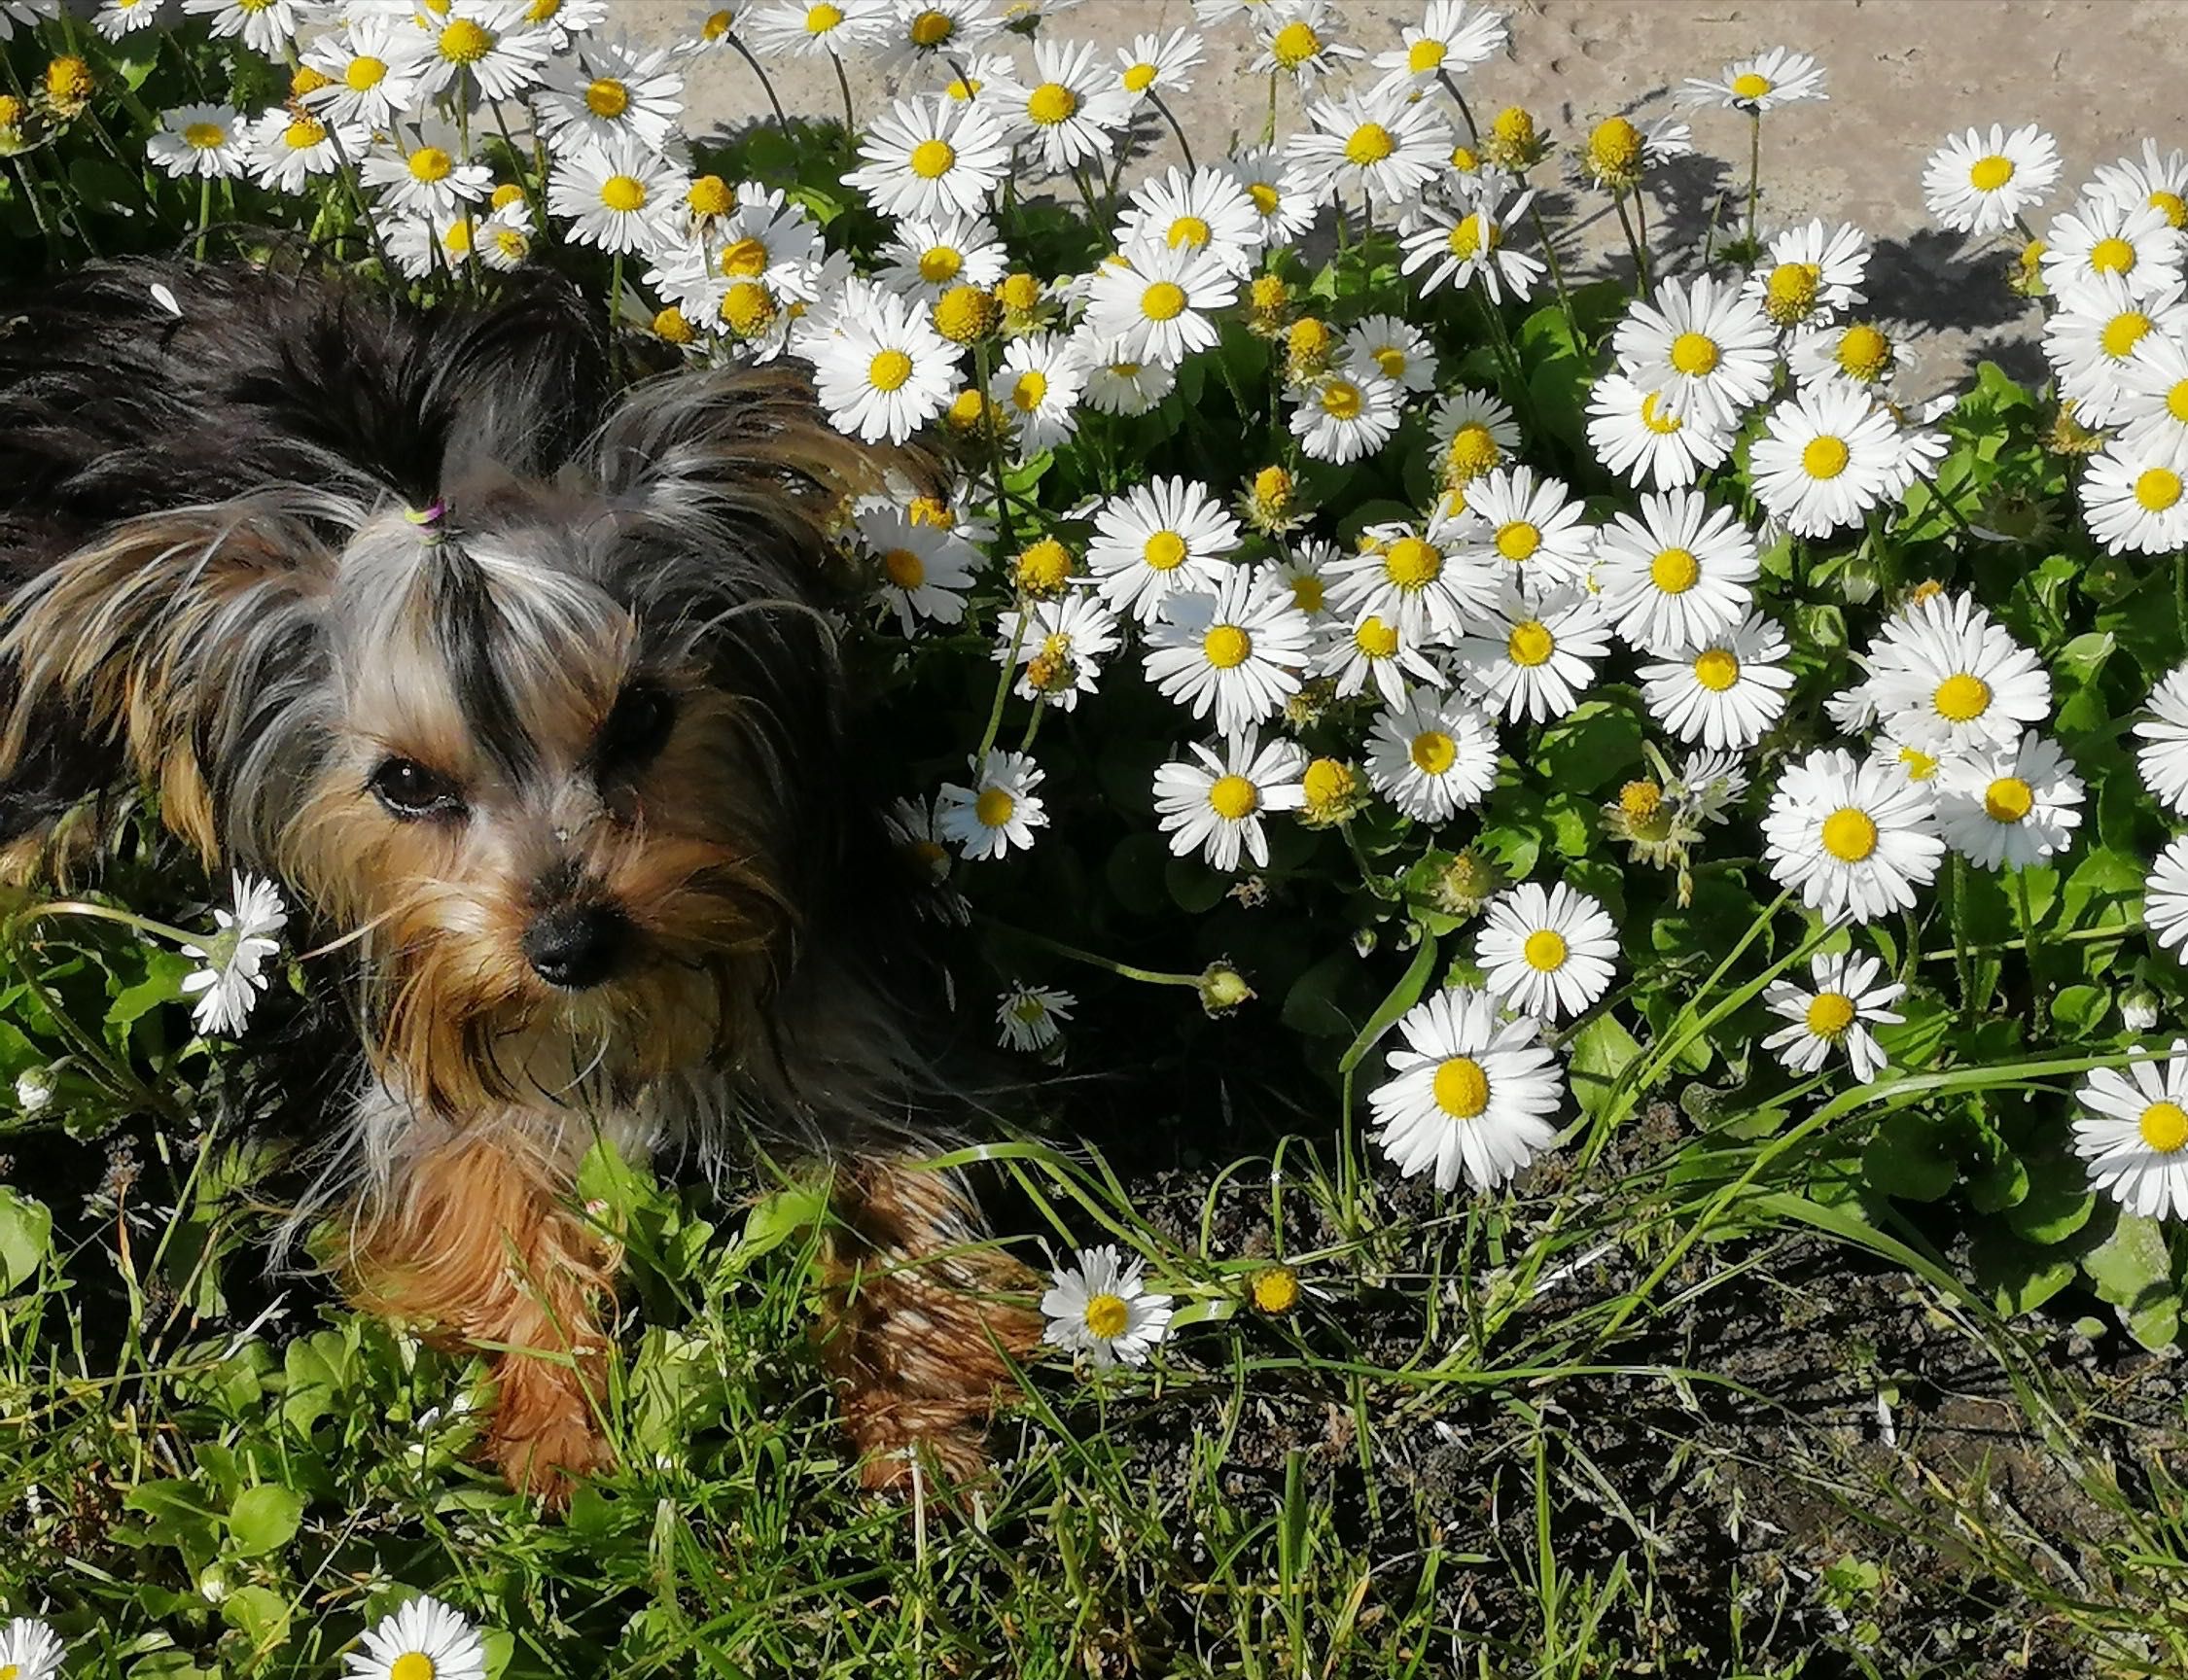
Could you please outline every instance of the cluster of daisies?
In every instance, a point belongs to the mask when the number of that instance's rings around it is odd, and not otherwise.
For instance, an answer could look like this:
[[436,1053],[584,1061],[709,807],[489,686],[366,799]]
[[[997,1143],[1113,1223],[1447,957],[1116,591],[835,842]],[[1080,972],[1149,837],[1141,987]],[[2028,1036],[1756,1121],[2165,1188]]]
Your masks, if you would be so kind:
[[[411,1598],[369,1628],[344,1662],[345,1680],[485,1680],[489,1665],[485,1644],[474,1623],[435,1597],[422,1594]],[[66,1653],[65,1643],[52,1627],[36,1618],[17,1617],[0,1629],[0,1672],[13,1680],[61,1680]]]

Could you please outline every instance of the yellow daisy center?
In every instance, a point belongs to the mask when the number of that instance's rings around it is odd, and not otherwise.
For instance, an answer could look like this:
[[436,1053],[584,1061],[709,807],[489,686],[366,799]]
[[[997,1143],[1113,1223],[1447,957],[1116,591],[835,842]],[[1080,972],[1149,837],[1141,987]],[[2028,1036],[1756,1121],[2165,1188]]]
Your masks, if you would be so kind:
[[1649,392],[1643,399],[1641,411],[1641,422],[1649,431],[1660,436],[1670,436],[1682,430],[1683,419],[1664,413],[1661,408],[1662,392]]
[[1415,736],[1410,743],[1409,755],[1413,765],[1429,776],[1441,776],[1455,764],[1457,753],[1456,744],[1451,736],[1439,730],[1426,730]]
[[728,288],[720,306],[720,312],[724,322],[742,337],[756,332],[773,319],[777,311],[774,298],[764,285],[755,281],[738,281]]
[[1255,1275],[1252,1281],[1251,1290],[1254,1305],[1262,1312],[1279,1314],[1289,1312],[1298,1302],[1301,1291],[1296,1274],[1288,1267],[1277,1266],[1268,1268]]
[[879,391],[892,392],[901,388],[910,378],[913,371],[912,358],[900,350],[889,349],[876,354],[869,363],[868,377],[870,385]]
[[1447,48],[1441,40],[1429,37],[1413,43],[1407,53],[1407,69],[1412,74],[1424,74],[1440,68],[1447,55]]
[[1539,928],[1529,934],[1522,947],[1522,955],[1529,966],[1539,972],[1554,973],[1565,964],[1569,954],[1568,942],[1559,932],[1548,928]]
[[1248,194],[1258,214],[1265,218],[1275,214],[1281,203],[1281,192],[1275,185],[1264,182],[1256,182],[1249,185],[1247,189]]
[[1488,1105],[1490,1090],[1486,1070],[1471,1057],[1460,1056],[1447,1059],[1440,1063],[1433,1077],[1433,1097],[1438,1107],[1452,1119],[1472,1119],[1483,1113]]
[[183,130],[182,136],[186,144],[195,150],[210,150],[218,148],[226,142],[227,132],[224,126],[216,122],[201,122],[188,124]]
[[327,138],[327,130],[321,122],[311,117],[299,117],[289,123],[283,134],[284,144],[294,151],[305,151],[317,146]]
[[407,1651],[399,1655],[389,1668],[389,1680],[436,1680],[438,1666],[430,1657],[421,1652]]
[[[526,11],[526,20],[533,23],[543,23],[552,20],[560,12],[564,0],[532,0]],[[269,0],[243,0],[247,6],[267,4]]]
[[681,345],[688,344],[694,341],[697,335],[695,328],[677,306],[669,305],[658,311],[653,320],[653,330],[657,336],[666,341]]
[[1536,525],[1525,520],[1514,520],[1500,526],[1495,538],[1495,545],[1501,556],[1512,563],[1522,563],[1532,557],[1540,546],[1541,533]]
[[1051,537],[1034,542],[1019,555],[1016,570],[1017,581],[1028,593],[1046,596],[1056,594],[1068,582],[1073,571],[1073,557],[1063,543]]
[[1155,82],[1159,70],[1154,64],[1143,61],[1126,68],[1121,77],[1121,84],[1128,90],[1136,93],[1144,91]]
[[1417,589],[1436,579],[1440,575],[1443,565],[1443,555],[1437,547],[1422,539],[1407,535],[1391,543],[1384,555],[1386,575],[1392,582],[1406,590]]
[[1358,166],[1366,166],[1388,159],[1395,151],[1395,143],[1388,128],[1378,122],[1369,122],[1359,126],[1348,139],[1344,151],[1348,161]]
[[2099,241],[2093,246],[2088,259],[2090,266],[2094,271],[2101,273],[2124,273],[2133,269],[2136,262],[2136,253],[2131,242],[2113,235]]
[[2142,1141],[2153,1151],[2168,1155],[2173,1154],[2188,1146],[2188,1110],[2170,1101],[2162,1101],[2146,1106],[2138,1120],[2137,1129]]
[[1188,550],[1186,542],[1179,533],[1166,529],[1156,532],[1147,538],[1143,549],[1143,561],[1152,570],[1165,573],[1172,572],[1185,560]]
[[630,102],[629,90],[621,81],[611,78],[601,78],[590,83],[583,96],[586,107],[593,115],[605,119],[613,119],[620,116],[628,109]]
[[1843,807],[1830,814],[1821,824],[1820,841],[1826,853],[1843,862],[1855,863],[1866,860],[1876,850],[1879,837],[1876,822],[1865,812],[1853,807]]
[[1015,799],[1009,792],[999,787],[991,787],[979,792],[973,807],[975,819],[984,825],[991,828],[1006,825],[1015,812]]
[[1172,248],[1186,246],[1197,248],[1207,245],[1212,240],[1212,229],[1207,221],[1197,216],[1185,215],[1175,219],[1168,229],[1167,242]]
[[688,191],[687,202],[693,214],[702,218],[726,215],[735,207],[735,196],[728,185],[718,175],[705,175],[696,179]]
[[922,280],[930,284],[940,285],[954,279],[963,267],[963,255],[954,248],[947,246],[935,246],[922,253],[918,262],[918,269]]
[[458,18],[445,25],[441,31],[438,40],[438,51],[446,61],[462,66],[467,66],[477,62],[494,50],[496,37],[481,25],[470,19]]
[[1842,370],[1857,380],[1868,382],[1877,379],[1890,364],[1892,354],[1889,342],[1882,332],[1868,324],[1858,324],[1849,328],[1841,336],[1834,357]]
[[524,194],[521,187],[512,183],[504,183],[495,187],[489,198],[490,210],[498,211],[523,201]]
[[1048,383],[1044,373],[1038,369],[1028,369],[1020,374],[1012,387],[1010,399],[1013,405],[1020,413],[1029,413],[1039,407],[1045,398]]
[[1788,262],[1775,267],[1766,282],[1766,309],[1773,319],[1782,323],[1803,319],[1813,311],[1818,299],[1821,275],[1819,264]]
[[1187,302],[1187,296],[1182,287],[1171,281],[1157,281],[1146,287],[1141,299],[1142,314],[1148,320],[1163,322],[1173,320],[1182,312]]
[[1647,781],[1636,781],[1624,784],[1621,788],[1618,802],[1622,814],[1631,823],[1645,823],[1656,815],[1663,802],[1662,788],[1657,784]]
[[1675,370],[1690,376],[1706,376],[1719,365],[1720,353],[1717,344],[1706,334],[1689,331],[1676,335],[1671,347],[1670,359]]
[[841,25],[845,15],[838,7],[825,2],[812,6],[806,12],[804,25],[808,33],[815,36],[826,34]]
[[1229,774],[1218,779],[1211,787],[1208,797],[1211,806],[1218,816],[1227,821],[1239,821],[1253,814],[1259,805],[1259,792],[1252,781],[1240,775]]
[[1721,647],[1705,649],[1695,660],[1693,668],[1697,682],[1711,692],[1722,692],[1735,685],[1740,674],[1740,665],[1736,655]]
[[721,269],[725,274],[749,278],[763,274],[769,263],[769,253],[765,244],[757,238],[743,237],[724,247],[719,260]]
[[1211,628],[1203,638],[1204,656],[1212,667],[1223,670],[1233,669],[1244,663],[1252,653],[1253,642],[1248,632],[1234,625],[1218,625]]
[[418,182],[431,184],[445,180],[453,171],[453,159],[446,151],[438,147],[426,146],[413,151],[407,158],[408,171]]
[[445,249],[455,256],[467,255],[473,249],[473,227],[468,215],[460,218],[446,228],[442,236],[442,242]]
[[701,28],[701,38],[711,43],[719,40],[728,33],[733,21],[730,10],[721,9],[710,14],[705,19]]
[[[492,237],[495,248],[504,256],[513,261],[520,261],[530,254],[529,238],[517,229],[505,227],[494,230]],[[687,333],[690,331],[687,322],[686,327]],[[677,318],[682,321],[680,311]],[[688,338],[679,342],[689,342]]]
[[1983,715],[1991,703],[1993,691],[1985,681],[1971,674],[1956,672],[1939,683],[1933,693],[1933,708],[1939,716],[1953,722],[1967,722]]
[[1458,428],[1451,440],[1447,456],[1453,474],[1463,480],[1469,480],[1492,470],[1501,458],[1502,452],[1487,425],[1479,422],[1470,422]]
[[1450,229],[1447,241],[1449,250],[1463,261],[1472,259],[1485,245],[1492,251],[1501,246],[1501,232],[1490,225],[1481,211],[1475,211],[1463,219]]
[[1032,91],[1027,100],[1027,114],[1034,122],[1044,126],[1060,124],[1073,117],[1078,108],[1077,95],[1058,83],[1043,83]]
[[1650,563],[1650,577],[1653,586],[1660,592],[1674,595],[1682,594],[1692,588],[1699,579],[1699,565],[1695,555],[1685,548],[1672,547],[1660,551]]
[[2138,505],[2150,511],[2161,512],[2170,508],[2182,498],[2183,482],[2179,474],[2169,468],[2153,467],[2139,474],[2135,484],[2134,495]]
[[344,71],[343,78],[347,87],[354,91],[365,92],[377,86],[386,77],[388,65],[377,56],[360,55],[350,60]]
[[968,343],[985,333],[995,323],[997,308],[995,301],[986,292],[975,286],[960,285],[947,290],[935,305],[935,322],[937,332],[953,342]]
[[1349,421],[1358,417],[1363,408],[1363,397],[1359,388],[1351,382],[1333,378],[1324,385],[1319,397],[1320,404],[1328,415],[1340,420]]
[[2175,421],[2188,426],[2188,378],[2183,378],[2172,386],[2167,395],[2166,405],[2167,412]]
[[907,160],[912,173],[922,179],[935,180],[946,174],[955,165],[956,156],[954,148],[947,141],[932,138],[920,142],[912,148]]
[[2004,187],[2015,175],[2015,166],[2011,159],[1999,155],[1994,154],[1978,159],[1969,169],[1969,183],[1979,192],[1994,192]]
[[2029,783],[2019,777],[2003,777],[1993,780],[1985,790],[1984,805],[1987,816],[1993,821],[2003,823],[2018,822],[2027,818],[2033,806],[2033,792]]
[[1354,645],[1360,653],[1372,660],[1394,657],[1398,648],[1399,635],[1395,626],[1388,624],[1377,615],[1368,615],[1353,631]]
[[291,84],[291,98],[300,100],[318,90],[335,85],[333,78],[309,65],[300,65],[292,75]]
[[1126,1303],[1116,1295],[1105,1292],[1091,1296],[1084,1309],[1085,1327],[1095,1336],[1107,1340],[1114,1339],[1124,1332],[1129,1322],[1129,1309]]
[[1271,42],[1271,52],[1278,64],[1288,70],[1295,70],[1323,52],[1323,43],[1313,28],[1303,21],[1294,21],[1278,30]]
[[955,23],[948,14],[935,9],[928,9],[918,14],[910,22],[908,32],[909,38],[915,47],[931,50],[946,44],[955,33]]
[[1327,811],[1350,797],[1357,786],[1357,777],[1351,768],[1340,760],[1319,757],[1310,763],[1302,779],[1303,789],[1308,806],[1317,811]]
[[1312,575],[1302,575],[1289,580],[1293,603],[1301,612],[1309,613],[1319,612],[1323,609],[1326,590],[1322,579]]
[[607,178],[600,188],[600,198],[605,207],[619,214],[627,214],[643,208],[648,200],[648,191],[640,179],[624,174],[616,174]]
[[2148,316],[2140,310],[2128,310],[2116,315],[2106,323],[2100,335],[2102,348],[2112,359],[2126,359],[2151,330],[2152,324]]
[[913,550],[900,547],[889,550],[882,558],[883,569],[891,583],[900,588],[907,591],[919,588],[926,580],[926,567],[920,556]]
[[1731,91],[1739,98],[1745,100],[1753,100],[1761,98],[1771,92],[1774,86],[1770,79],[1750,70],[1738,76],[1730,83]]
[[1555,649],[1555,637],[1541,621],[1530,619],[1515,625],[1509,633],[1507,640],[1507,655],[1515,665],[1534,669],[1548,661]]
[[1801,459],[1804,472],[1813,478],[1829,481],[1845,472],[1851,457],[1850,449],[1843,439],[1832,436],[1819,436],[1810,440],[1804,447]]
[[1856,1016],[1855,1004],[1851,998],[1839,993],[1824,993],[1817,996],[1806,1009],[1805,1023],[1809,1032],[1817,1037],[1835,1041],[1853,1026]]
[[1394,345],[1387,345],[1371,351],[1371,357],[1386,376],[1394,380],[1402,380],[1408,365],[1404,351]]
[[1642,157],[1643,137],[1636,125],[1624,118],[1613,117],[1598,124],[1591,134],[1589,145],[1590,157],[1600,172],[1608,175],[1630,174]]
[[1921,782],[1928,780],[1934,776],[1940,766],[1940,759],[1916,748],[1910,746],[1899,749],[1898,759],[1906,768],[1910,780]]
[[2177,229],[2188,226],[2188,201],[2179,194],[2164,190],[2153,190],[2148,196],[2148,204],[2162,210],[2172,227]]

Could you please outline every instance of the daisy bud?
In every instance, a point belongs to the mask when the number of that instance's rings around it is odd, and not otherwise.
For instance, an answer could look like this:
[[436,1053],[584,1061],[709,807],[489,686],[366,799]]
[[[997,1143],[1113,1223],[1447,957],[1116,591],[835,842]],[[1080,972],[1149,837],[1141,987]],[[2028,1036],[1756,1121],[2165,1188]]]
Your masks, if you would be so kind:
[[2041,438],[2042,447],[2048,452],[2068,457],[2093,455],[2104,446],[2106,435],[2084,425],[2075,416],[2075,400],[2067,399],[2062,404],[2052,426]]
[[1464,144],[1454,146],[1450,158],[1451,167],[1459,173],[1469,176],[1478,173],[1482,164],[1481,155],[1475,150]]
[[692,343],[697,338],[697,330],[678,307],[671,305],[660,309],[653,319],[652,328],[656,336],[667,342],[681,346]]
[[1221,1018],[1254,999],[1257,995],[1239,971],[1220,960],[1205,968],[1199,979],[1199,997],[1205,1012],[1212,1018]]
[[1495,858],[1469,846],[1457,854],[1439,871],[1429,891],[1435,907],[1447,914],[1467,917],[1475,915],[1506,886],[1506,873]]
[[694,180],[687,192],[687,205],[694,217],[711,218],[727,216],[735,210],[737,201],[734,190],[720,176],[708,174]]
[[960,284],[946,291],[936,302],[934,311],[934,323],[936,331],[945,338],[960,344],[970,343],[994,332],[1002,313],[995,299],[980,287]]
[[2009,288],[2018,295],[2031,298],[2047,296],[2050,291],[2042,276],[2041,264],[2048,248],[2044,239],[2032,238],[2023,247],[2008,277]]
[[945,420],[953,431],[970,433],[979,430],[991,432],[999,429],[1000,419],[995,406],[984,392],[976,387],[968,387],[958,393],[945,411]]
[[1491,161],[1512,170],[1523,171],[1540,160],[1547,154],[1547,143],[1539,133],[1532,114],[1522,107],[1513,106],[1500,113],[1493,122],[1487,152]]
[[57,1087],[53,1068],[40,1067],[26,1069],[18,1075],[15,1086],[18,1102],[25,1114],[40,1112],[53,1102]]
[[759,337],[770,327],[780,309],[773,295],[763,283],[748,279],[738,281],[727,289],[719,307],[720,317],[731,334],[741,339]]
[[1366,804],[1368,795],[1356,769],[1336,758],[1314,758],[1303,774],[1305,800],[1299,819],[1310,827],[1331,826],[1349,820]]
[[333,85],[333,79],[309,65],[300,65],[293,74],[291,84],[291,99],[300,101],[311,93]]
[[2144,986],[2137,985],[2121,998],[2120,1012],[2124,1030],[2136,1034],[2151,1032],[2158,1024],[2160,998],[2155,992]]
[[1251,1292],[1253,1305],[1260,1312],[1273,1315],[1282,1315],[1293,1310],[1300,1299],[1301,1289],[1296,1273],[1289,1267],[1275,1264],[1253,1275],[1251,1283]]
[[1073,555],[1063,543],[1052,538],[1042,538],[1022,550],[1013,563],[1013,580],[1020,593],[1035,599],[1051,599],[1063,593],[1076,568]]
[[1336,336],[1326,323],[1316,317],[1308,316],[1294,322],[1287,334],[1287,380],[1297,383],[1311,379],[1326,369],[1337,341]]
[[1623,117],[1613,117],[1599,124],[1592,132],[1586,154],[1586,167],[1599,185],[1613,191],[1625,191],[1639,184],[1641,177],[1644,139],[1636,125]]
[[88,104],[94,87],[91,69],[82,57],[63,54],[52,60],[45,71],[44,84],[48,101],[57,116],[69,120],[80,115]]
[[994,289],[995,301],[1002,307],[1005,330],[1013,333],[1027,332],[1037,329],[1043,311],[1045,290],[1040,280],[1030,272],[1018,271],[1007,275]]

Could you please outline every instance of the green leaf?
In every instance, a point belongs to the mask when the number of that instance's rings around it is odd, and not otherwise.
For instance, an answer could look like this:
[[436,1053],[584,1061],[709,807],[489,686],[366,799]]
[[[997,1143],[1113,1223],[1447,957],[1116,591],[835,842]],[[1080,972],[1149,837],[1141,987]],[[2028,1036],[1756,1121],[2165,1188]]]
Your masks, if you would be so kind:
[[1970,1263],[1975,1281],[2000,1314],[2013,1316],[2032,1312],[2071,1283],[2075,1274],[2074,1259],[2018,1240],[1994,1230],[1985,1230],[1975,1239],[1970,1251]]
[[2096,1204],[2096,1196],[2084,1186],[2079,1164],[2056,1154],[2029,1159],[2030,1185],[2027,1197],[2005,1211],[2005,1222],[2014,1235],[2030,1243],[2047,1246],[2064,1242],[2087,1226]]
[[1359,959],[1349,949],[1332,953],[1305,970],[1288,991],[1280,1012],[1283,1025],[1291,1031],[1313,1036],[1330,1037],[1354,1033],[1354,1025],[1336,1002],[1337,990],[1359,970]]
[[110,1027],[124,1029],[149,1012],[182,997],[181,983],[198,964],[178,952],[147,947],[145,955],[145,970],[143,978],[118,992],[107,1007],[106,1018]]
[[1439,941],[1432,935],[1424,935],[1407,969],[1360,1030],[1339,1061],[1339,1072],[1352,1072],[1389,1028],[1417,1003],[1428,985],[1434,963]]
[[2170,1345],[2179,1333],[2178,1300],[2171,1283],[2170,1258],[2163,1227],[2160,1221],[2122,1211],[2109,1237],[2081,1257],[2081,1266],[2100,1297],[2119,1309],[2124,1322],[2138,1343],[2153,1349]]
[[1574,1099],[1582,1113],[1592,1119],[1606,1109],[1621,1074],[1641,1056],[1641,1046],[1629,1031],[1607,1010],[1585,1025],[1572,1038],[1569,1075]]
[[234,1500],[228,1517],[228,1526],[236,1551],[244,1557],[260,1556],[279,1549],[292,1539],[300,1525],[305,1500],[293,1490],[270,1483],[245,1488]]
[[246,1585],[232,1590],[222,1602],[221,1613],[224,1621],[243,1633],[256,1650],[267,1651],[280,1643],[286,1635],[291,1614],[289,1599],[264,1586]]
[[18,1193],[11,1187],[0,1185],[0,1294],[9,1293],[37,1274],[50,1246],[53,1221],[50,1209],[42,1203]]
[[2052,1018],[2055,1025],[2070,1035],[2078,1037],[2095,1034],[2099,1031],[2109,1008],[2111,995],[2108,988],[2077,983],[2060,989],[2052,1001]]
[[1600,699],[1584,703],[1566,718],[1544,729],[1533,764],[1553,786],[1570,792],[1596,792],[1624,780],[1641,763],[1642,725],[1631,709],[1621,702]]
[[1862,1156],[1864,1178],[1874,1188],[1899,1199],[1923,1202],[1935,1201],[1949,1192],[1959,1177],[1959,1162],[1940,1122],[1932,1115],[1905,1108],[1887,1117],[1878,1128]]

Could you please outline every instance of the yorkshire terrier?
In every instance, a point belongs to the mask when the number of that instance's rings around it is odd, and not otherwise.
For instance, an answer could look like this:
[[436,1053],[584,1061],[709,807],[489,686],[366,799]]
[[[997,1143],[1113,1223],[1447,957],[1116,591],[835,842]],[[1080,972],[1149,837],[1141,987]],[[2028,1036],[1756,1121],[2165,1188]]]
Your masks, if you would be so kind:
[[911,890],[850,769],[853,718],[831,620],[850,583],[829,525],[877,466],[824,424],[802,380],[783,368],[672,372],[616,391],[598,329],[564,292],[542,289],[494,305],[418,310],[334,279],[178,263],[109,263],[0,303],[0,837],[18,880],[63,868],[107,809],[138,788],[203,860],[273,876],[350,963],[345,996],[365,1054],[291,1225],[332,1232],[331,1262],[358,1305],[490,1357],[498,1393],[486,1449],[513,1487],[554,1497],[611,1458],[601,1407],[615,1265],[606,1233],[574,1203],[576,1168],[597,1137],[633,1159],[685,1148],[716,1160],[749,1137],[833,1164],[823,1352],[869,1487],[900,1483],[921,1452],[952,1478],[976,1473],[991,1403],[1038,1334],[1022,1268],[984,1242],[964,1188],[915,1162],[950,1127],[901,999],[921,982],[892,905]]

